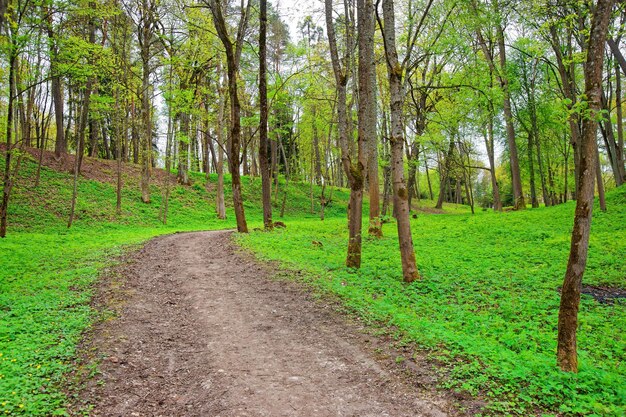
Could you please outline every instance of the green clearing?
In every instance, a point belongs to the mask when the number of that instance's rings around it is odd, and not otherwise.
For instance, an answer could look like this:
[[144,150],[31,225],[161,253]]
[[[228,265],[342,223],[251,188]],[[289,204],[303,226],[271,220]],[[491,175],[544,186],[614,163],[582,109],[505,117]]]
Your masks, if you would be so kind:
[[[161,202],[159,188],[153,187],[153,202],[149,206],[141,203],[137,185],[130,181],[124,189],[122,217],[118,218],[115,213],[115,185],[82,179],[80,183],[76,222],[69,231],[66,226],[71,190],[71,175],[43,168],[40,187],[33,188],[36,166],[33,161],[25,161],[10,205],[8,234],[6,239],[0,240],[0,383],[0,414],[33,416],[64,415],[67,398],[60,390],[64,375],[72,369],[76,346],[82,334],[97,317],[90,304],[94,284],[101,270],[114,264],[125,248],[138,244],[158,235],[180,231],[227,229],[236,227],[229,194],[226,196],[227,220],[218,220],[214,212],[214,194],[205,192],[202,174],[193,174],[194,185],[187,187],[176,186],[172,190],[167,227],[158,221]],[[291,223],[294,216],[310,215],[309,185],[293,184],[288,189],[289,200],[284,221]],[[260,198],[260,181],[244,179],[244,188],[250,227],[262,227],[262,217],[258,202]],[[334,204],[325,211],[330,216],[345,215],[346,193],[340,190],[333,193]],[[227,177],[225,189],[231,188]]]
[[[365,319],[393,326],[400,342],[416,343],[444,365],[444,385],[490,398],[491,412],[524,416],[541,408],[570,415],[626,415],[626,341],[622,330],[626,329],[626,304],[603,305],[583,295],[579,341],[581,368],[579,375],[559,373],[555,367],[556,325],[560,286],[567,258],[574,204],[512,213],[479,212],[473,217],[462,207],[454,207],[445,215],[419,214],[413,222],[415,248],[423,280],[410,285],[402,284],[394,224],[385,224],[383,240],[364,240],[363,268],[357,273],[343,267],[347,236],[345,213],[347,193],[334,190],[332,206],[327,209],[325,222],[310,214],[309,185],[295,183],[289,187],[288,209],[284,221],[288,227],[271,233],[257,232],[237,238],[241,245],[256,252],[261,258],[281,261],[286,268],[304,270],[319,290],[339,295],[345,304]],[[173,188],[168,226],[159,224],[160,195],[154,187],[152,205],[142,205],[136,186],[131,182],[125,187],[122,217],[115,216],[115,185],[80,180],[78,218],[72,230],[65,229],[71,186],[71,175],[43,169],[40,188],[32,187],[35,163],[26,162],[11,204],[9,236],[0,242],[0,412],[9,415],[64,415],[67,398],[60,390],[65,372],[72,370],[76,346],[83,332],[98,317],[88,304],[99,272],[112,265],[125,248],[158,235],[177,231],[234,228],[234,216],[229,208],[226,222],[214,216],[214,196],[204,190],[202,176],[194,173],[195,186]],[[609,213],[595,212],[586,284],[624,286],[626,254],[626,187],[608,195]],[[261,227],[260,181],[243,178],[250,228]]]
[[[362,270],[353,272],[343,266],[347,235],[345,219],[321,222],[299,221],[274,234],[256,233],[240,237],[239,241],[265,259],[281,261],[285,267],[303,269],[311,273],[317,286],[338,295],[346,304],[363,317],[397,328],[399,341],[415,343],[428,351],[431,357],[447,365],[449,378],[444,385],[490,398],[492,412],[525,415],[536,409],[554,410],[569,415],[626,415],[626,409],[626,312],[626,299],[614,305],[601,304],[583,294],[579,332],[580,371],[576,376],[556,370],[556,327],[559,303],[559,292],[567,260],[574,202],[562,206],[507,213],[480,212],[476,214],[420,215],[412,223],[415,249],[423,280],[409,285],[403,284],[395,225],[386,225],[383,240],[365,239]],[[626,188],[622,187],[608,195],[609,213],[595,212],[585,284],[623,286],[626,273],[626,238],[623,227],[626,222]],[[323,246],[310,244],[314,240],[321,242]]]

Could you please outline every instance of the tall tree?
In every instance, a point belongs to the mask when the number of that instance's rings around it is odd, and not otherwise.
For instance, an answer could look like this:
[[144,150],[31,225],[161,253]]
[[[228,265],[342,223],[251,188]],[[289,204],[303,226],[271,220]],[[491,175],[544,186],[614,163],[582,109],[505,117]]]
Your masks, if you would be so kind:
[[367,174],[369,197],[369,226],[368,233],[373,236],[382,237],[382,225],[380,217],[380,199],[378,165],[378,146],[376,126],[376,67],[374,51],[375,17],[373,0],[357,0],[358,50],[358,89],[359,93],[358,102],[358,139],[364,143],[367,150]]
[[67,153],[67,142],[65,137],[64,124],[64,98],[62,88],[62,82],[59,67],[59,55],[57,35],[53,25],[54,17],[52,5],[52,0],[49,0],[42,5],[42,15],[48,37],[52,99],[54,106],[56,129],[55,154],[58,159]]
[[[525,203],[521,180],[521,177],[515,131],[512,109],[509,78],[507,74],[507,63],[505,41],[505,29],[504,18],[501,5],[498,0],[491,0],[492,13],[490,16],[495,19],[495,31],[496,43],[498,47],[498,55],[497,59],[492,53],[489,47],[481,24],[476,27],[476,36],[484,56],[493,74],[495,74],[500,84],[500,88],[502,92],[504,116],[505,122],[513,192],[514,204],[515,209],[525,209]],[[478,19],[484,19],[484,16],[479,16],[479,10],[476,1],[472,0],[472,5]]]
[[[382,0],[383,22],[379,21],[383,37],[390,96],[390,112],[391,124],[390,128],[391,160],[391,168],[394,198],[394,209],[396,216],[404,282],[411,282],[420,278],[419,272],[417,267],[411,231],[408,200],[408,191],[404,176],[404,161],[403,157],[404,135],[403,109],[405,97],[403,82],[403,75],[411,55],[415,40],[411,42],[401,65],[399,61],[396,46],[394,1],[390,0]],[[424,19],[433,1],[430,1],[424,12],[423,17]],[[415,30],[415,38],[420,30],[418,26]]]
[[583,274],[586,266],[594,196],[594,182],[596,175],[596,158],[597,146],[596,141],[598,121],[601,117],[603,65],[605,46],[611,13],[615,0],[598,0],[593,11],[591,26],[587,48],[587,57],[584,71],[585,81],[585,95],[588,111],[583,118],[582,134],[580,138],[580,151],[579,176],[577,186],[577,199],[569,258],[563,284],[558,322],[558,336],[557,359],[559,367],[564,371],[577,372],[578,366],[576,333],[578,325],[578,315]]
[[229,165],[231,176],[233,200],[238,232],[247,234],[248,230],[244,210],[240,174],[241,121],[240,120],[241,108],[239,100],[238,83],[239,65],[244,42],[244,38],[247,26],[251,4],[248,0],[246,6],[244,0],[241,3],[241,15],[239,20],[235,43],[231,40],[224,15],[221,0],[209,0],[209,6],[217,33],[225,49],[227,65],[227,72],[229,87],[230,113]]
[[348,180],[350,189],[349,212],[348,216],[349,222],[349,237],[346,263],[347,267],[359,268],[361,264],[362,228],[362,207],[364,180],[365,171],[367,164],[365,149],[365,137],[359,134],[357,148],[357,160],[353,162],[350,152],[349,145],[351,134],[347,98],[347,86],[352,69],[353,29],[348,5],[345,6],[345,13],[343,17],[345,24],[345,40],[343,62],[343,68],[340,60],[333,16],[332,0],[325,0],[325,13],[330,52],[337,93],[337,106],[339,139],[341,150],[341,156],[343,168]]
[[261,174],[262,186],[263,219],[265,230],[272,230],[273,226],[272,217],[270,168],[268,156],[269,149],[268,142],[268,112],[267,87],[267,0],[260,0],[260,20],[259,43],[259,94],[260,116],[259,139],[259,162]]

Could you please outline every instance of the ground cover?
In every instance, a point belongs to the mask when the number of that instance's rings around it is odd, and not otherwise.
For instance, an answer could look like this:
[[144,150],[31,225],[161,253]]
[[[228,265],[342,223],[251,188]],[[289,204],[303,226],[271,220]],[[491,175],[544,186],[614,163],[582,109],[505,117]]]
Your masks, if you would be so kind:
[[[576,375],[558,372],[555,365],[556,337],[559,291],[567,260],[574,202],[562,206],[507,213],[480,212],[475,215],[418,215],[412,222],[417,259],[423,279],[410,285],[402,284],[395,225],[385,225],[385,236],[382,240],[365,239],[362,269],[357,272],[344,267],[347,227],[344,219],[292,222],[288,228],[273,234],[257,233],[240,237],[240,242],[264,259],[281,261],[286,268],[305,270],[312,274],[316,285],[339,296],[360,315],[398,329],[401,340],[416,344],[430,352],[431,357],[446,364],[448,369],[444,385],[488,398],[490,411],[524,415],[539,410],[570,415],[626,415],[626,337],[626,303],[624,299],[613,299],[608,303],[583,294],[579,332],[580,372]],[[604,287],[623,287],[626,274],[626,238],[623,226],[626,221],[626,187],[610,192],[607,214],[596,210],[592,229],[589,263],[584,283]]]

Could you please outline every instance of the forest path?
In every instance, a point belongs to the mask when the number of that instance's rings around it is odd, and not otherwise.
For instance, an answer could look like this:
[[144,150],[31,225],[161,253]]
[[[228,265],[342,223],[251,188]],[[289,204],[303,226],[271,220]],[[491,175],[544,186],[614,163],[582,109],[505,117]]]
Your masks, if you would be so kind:
[[97,326],[90,344],[104,359],[100,365],[101,375],[89,382],[81,400],[95,404],[89,415],[98,416],[444,416],[453,414],[449,402],[431,390],[421,389],[389,358],[383,360],[373,337],[365,335],[357,324],[348,322],[329,302],[317,301],[298,284],[271,279],[272,267],[257,262],[249,255],[240,253],[230,239],[230,231],[177,234],[156,238],[146,244],[122,270],[124,281],[121,291],[126,295],[117,318]]

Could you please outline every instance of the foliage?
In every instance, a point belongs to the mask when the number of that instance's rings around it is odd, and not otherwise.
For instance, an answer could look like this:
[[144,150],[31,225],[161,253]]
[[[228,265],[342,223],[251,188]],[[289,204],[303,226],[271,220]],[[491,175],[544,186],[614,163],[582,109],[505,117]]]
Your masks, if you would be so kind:
[[[626,328],[626,303],[618,300],[612,305],[600,304],[589,296],[583,296],[579,328],[580,372],[576,375],[559,372],[555,365],[556,331],[560,286],[567,259],[574,204],[570,203],[557,208],[505,213],[480,212],[476,215],[419,215],[412,223],[417,260],[424,279],[410,285],[403,285],[394,226],[386,225],[382,240],[367,240],[363,247],[363,266],[358,272],[343,267],[343,252],[347,231],[344,218],[320,222],[301,221],[273,234],[259,233],[239,237],[239,242],[265,259],[281,261],[286,268],[309,271],[317,288],[340,296],[344,303],[366,320],[377,321],[400,330],[403,338],[430,352],[430,357],[445,364],[447,369],[442,385],[489,399],[488,413],[527,415],[538,409],[568,415],[623,415],[626,411],[626,392],[623,382],[626,377],[626,341],[620,329]],[[595,211],[586,284],[624,287],[626,240],[615,228],[626,220],[626,188],[622,187],[609,194],[609,213]]]
[[[7,415],[41,416],[64,415],[67,399],[63,393],[64,375],[72,369],[77,345],[83,332],[98,317],[89,305],[99,274],[106,268],[111,266],[128,245],[135,245],[160,234],[194,230],[228,229],[235,226],[233,208],[227,207],[227,220],[218,220],[213,211],[215,194],[206,192],[202,174],[191,173],[195,184],[190,187],[177,186],[172,190],[168,226],[163,226],[158,219],[162,194],[155,189],[152,205],[142,204],[137,184],[127,176],[123,194],[123,214],[118,218],[115,213],[115,185],[80,179],[76,224],[68,230],[65,225],[71,186],[71,175],[42,168],[40,187],[33,186],[36,167],[35,161],[24,162],[9,215],[11,230],[7,238],[0,241],[0,397],[0,413]],[[291,225],[293,216],[303,217],[310,216],[309,185],[291,184],[287,192],[289,196],[285,219],[276,218]],[[253,227],[262,227],[261,194],[260,179],[244,179],[243,185],[246,207]],[[326,208],[328,215],[345,216],[345,206],[348,196],[344,190],[334,190],[332,205]],[[229,177],[226,176],[226,189],[230,190]],[[315,195],[322,192],[315,187]],[[212,175],[211,184],[217,180]],[[227,203],[232,201],[227,194]]]

